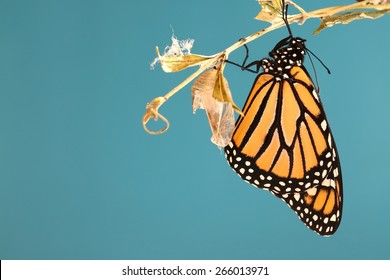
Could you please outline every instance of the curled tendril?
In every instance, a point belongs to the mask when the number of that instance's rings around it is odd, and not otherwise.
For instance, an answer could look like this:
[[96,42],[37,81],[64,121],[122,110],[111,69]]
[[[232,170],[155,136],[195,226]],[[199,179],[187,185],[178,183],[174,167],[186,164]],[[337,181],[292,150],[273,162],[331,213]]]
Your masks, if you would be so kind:
[[[168,120],[162,115],[158,112],[159,107],[168,100],[167,99],[166,97],[158,97],[156,98],[146,105],[146,111],[144,115],[142,120],[143,126],[146,132],[153,135],[160,134],[164,133],[169,128],[170,124]],[[165,127],[157,131],[151,130],[147,127],[147,123],[152,119],[157,122],[159,118],[160,119],[165,123]]]

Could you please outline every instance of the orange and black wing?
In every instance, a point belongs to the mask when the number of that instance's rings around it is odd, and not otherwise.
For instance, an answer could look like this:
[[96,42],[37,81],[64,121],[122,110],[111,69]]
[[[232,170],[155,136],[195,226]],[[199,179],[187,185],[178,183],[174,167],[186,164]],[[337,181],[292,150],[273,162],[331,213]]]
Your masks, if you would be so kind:
[[[324,110],[317,92],[309,75],[303,66],[294,66],[289,69],[287,74],[280,77],[266,73],[260,74],[255,81],[243,109],[244,115],[239,117],[230,143],[225,148],[225,155],[229,164],[242,179],[259,188],[266,189],[287,202],[310,228],[322,234],[323,230],[310,225],[310,218],[307,223],[305,210],[299,210],[306,204],[308,209],[312,208],[318,217],[325,221],[330,209],[337,215],[337,211],[341,212],[342,198],[341,174],[337,152]],[[331,203],[332,199],[326,200],[324,209],[316,207],[323,197],[324,190],[330,197],[334,197],[335,204]],[[317,201],[317,204],[309,204],[310,201]],[[329,216],[329,220],[334,220],[333,216]],[[340,223],[338,218],[335,223]],[[338,227],[333,225],[334,230]]]
[[337,229],[341,221],[342,207],[342,183],[341,170],[338,161],[335,161],[334,164],[326,179],[322,181],[320,185],[311,188],[302,193],[291,193],[279,194],[275,195],[283,200],[294,210],[301,220],[307,227],[321,235],[326,236],[332,235]]

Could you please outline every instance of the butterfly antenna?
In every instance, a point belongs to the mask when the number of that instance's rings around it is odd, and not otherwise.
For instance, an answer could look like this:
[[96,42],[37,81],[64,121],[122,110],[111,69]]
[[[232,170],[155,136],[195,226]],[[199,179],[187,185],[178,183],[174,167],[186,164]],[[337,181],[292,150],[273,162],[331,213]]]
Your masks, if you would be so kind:
[[[327,71],[329,75],[330,73],[331,75],[331,72],[327,66],[322,62],[320,58],[319,58],[311,51],[307,48],[304,48],[307,50],[308,54],[309,54],[313,55],[321,64]],[[310,55],[309,56],[309,57],[311,61]]]
[[314,72],[315,80],[315,85],[316,83],[315,88],[316,92],[319,92],[320,88],[319,90],[319,86],[318,79],[316,69],[314,65],[313,61],[310,55],[310,53],[313,54],[311,53],[313,52],[309,52],[308,55],[311,64]]

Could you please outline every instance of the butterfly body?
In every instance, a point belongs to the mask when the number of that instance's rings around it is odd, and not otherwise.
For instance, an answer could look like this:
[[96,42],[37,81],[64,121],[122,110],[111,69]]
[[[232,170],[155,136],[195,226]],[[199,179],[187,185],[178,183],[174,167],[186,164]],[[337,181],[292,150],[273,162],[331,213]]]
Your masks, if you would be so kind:
[[229,164],[242,179],[255,186],[269,191],[287,203],[307,226],[321,235],[331,235],[336,231],[341,219],[342,199],[342,186],[341,171],[336,147],[319,95],[308,73],[303,65],[304,56],[306,51],[305,40],[301,38],[289,36],[279,42],[269,54],[270,58],[266,58],[249,64],[245,68],[255,65],[263,68],[263,72],[257,76],[243,108],[243,115],[238,118],[231,142],[225,148],[225,155]]

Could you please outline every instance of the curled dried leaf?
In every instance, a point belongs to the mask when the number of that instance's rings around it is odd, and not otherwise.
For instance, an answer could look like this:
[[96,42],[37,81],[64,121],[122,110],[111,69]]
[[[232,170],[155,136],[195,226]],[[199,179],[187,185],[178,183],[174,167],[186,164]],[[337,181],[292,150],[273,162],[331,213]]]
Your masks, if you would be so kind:
[[[205,72],[197,78],[192,87],[192,100],[193,110],[194,114],[197,109],[204,109],[206,112],[212,133],[211,141],[220,148],[224,147],[229,143],[233,133],[235,123],[233,106],[231,102],[214,98],[215,88],[220,88],[219,82],[220,78],[220,70],[212,69]],[[232,100],[230,91],[225,78],[222,82],[226,95],[230,96],[230,100]]]

